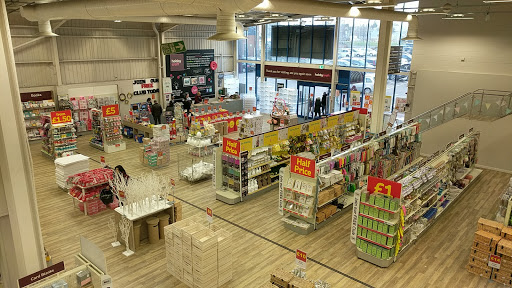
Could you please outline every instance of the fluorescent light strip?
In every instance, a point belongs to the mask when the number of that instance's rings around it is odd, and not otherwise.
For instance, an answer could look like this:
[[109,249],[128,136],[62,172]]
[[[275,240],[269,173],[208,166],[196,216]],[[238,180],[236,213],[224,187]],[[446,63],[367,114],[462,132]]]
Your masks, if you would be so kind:
[[446,20],[472,20],[475,18],[473,17],[444,17],[441,19]]
[[482,2],[487,3],[512,3],[512,0],[485,0]]

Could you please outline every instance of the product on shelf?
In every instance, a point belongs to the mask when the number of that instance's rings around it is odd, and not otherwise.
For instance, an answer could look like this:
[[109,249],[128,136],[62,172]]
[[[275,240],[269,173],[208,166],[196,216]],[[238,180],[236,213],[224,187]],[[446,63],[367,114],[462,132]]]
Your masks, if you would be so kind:
[[231,233],[214,225],[208,225],[208,228],[198,220],[186,219],[172,224],[164,228],[166,248],[167,271],[190,287],[219,287],[229,282],[232,278],[232,237]]
[[505,225],[512,226],[511,216],[512,204],[512,176],[509,181],[509,183],[503,194],[501,195],[500,200],[500,206],[496,216],[496,220],[504,224]]
[[101,150],[103,150],[103,134],[102,115],[102,111],[97,109],[91,109],[92,121],[92,126],[93,136],[90,141],[91,146],[95,147]]
[[122,141],[123,137],[123,131],[121,122],[121,118],[119,114],[119,107],[118,103],[113,105],[102,105],[102,109],[91,109],[91,122],[93,129],[94,136],[90,139],[90,145],[98,149],[103,150],[108,153],[126,150],[126,144]]

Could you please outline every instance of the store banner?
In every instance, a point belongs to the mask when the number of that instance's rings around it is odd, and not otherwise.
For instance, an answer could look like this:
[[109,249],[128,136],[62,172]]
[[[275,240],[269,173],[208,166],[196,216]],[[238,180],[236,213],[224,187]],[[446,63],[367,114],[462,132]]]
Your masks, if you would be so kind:
[[371,176],[368,176],[368,180],[367,189],[370,193],[378,193],[386,195],[394,198],[398,198],[399,199],[401,195],[401,192],[402,184],[388,180],[375,177]]
[[213,49],[206,49],[204,50],[189,50],[182,54],[176,54],[166,55],[166,77],[170,77],[172,81],[172,93],[176,98],[180,97],[183,93],[188,92],[193,99],[195,93],[200,92],[203,98],[211,97],[215,97],[215,73],[210,64],[215,61],[215,54]]
[[331,83],[332,74],[332,70],[324,69],[305,68],[297,67],[276,66],[272,65],[265,65],[265,77],[297,80],[318,82],[325,83]]
[[51,122],[53,125],[58,124],[67,124],[72,122],[71,110],[65,110],[63,111],[52,111],[51,114]]
[[271,146],[278,143],[279,142],[279,138],[278,131],[273,131],[265,134],[264,135],[264,141],[263,146]]
[[170,62],[171,68],[170,66],[170,71],[184,71],[185,69],[185,55],[183,54],[171,54],[170,57]]
[[33,101],[52,100],[52,91],[40,91],[40,92],[20,93],[21,101],[24,102]]
[[360,99],[361,95],[361,92],[357,91],[350,91],[350,96],[351,100],[350,102],[350,106],[360,107],[361,105]]
[[316,163],[314,159],[310,159],[293,155],[291,155],[290,162],[290,172],[296,174],[304,176],[311,178],[315,178]]
[[114,105],[108,105],[102,106],[102,113],[103,117],[117,116],[120,115],[119,106],[120,105],[116,104]]
[[141,79],[133,80],[133,94],[134,96],[141,95],[147,95],[152,94],[159,93],[159,88],[158,82],[159,82],[158,78],[148,78],[146,79]]
[[253,139],[251,136],[250,138],[246,138],[242,140],[240,140],[241,150],[242,151],[251,151],[253,148]]
[[234,156],[239,157],[240,153],[240,143],[239,141],[230,139],[226,137],[223,137],[223,152],[226,153],[230,154]]

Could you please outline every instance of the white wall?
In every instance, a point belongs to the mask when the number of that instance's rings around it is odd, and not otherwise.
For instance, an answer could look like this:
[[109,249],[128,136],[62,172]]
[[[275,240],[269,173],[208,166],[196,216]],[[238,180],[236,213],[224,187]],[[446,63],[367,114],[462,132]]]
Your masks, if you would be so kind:
[[[479,89],[490,89],[512,91],[512,22],[509,14],[493,14],[491,9],[491,21],[485,22],[485,14],[475,14],[475,20],[466,21],[460,20],[441,20],[441,15],[420,17],[420,35],[424,40],[414,42],[412,70],[418,72],[412,107],[412,115],[414,116],[466,93]],[[463,119],[457,119],[424,133],[422,152],[430,154],[442,148],[449,142],[472,127],[482,132],[482,138],[479,157],[479,164],[503,170],[512,171],[512,152],[508,148],[512,142],[512,134],[509,129],[512,125],[512,117],[508,116],[493,122],[485,122]],[[442,6],[446,1],[421,1],[420,6],[425,7]],[[464,5],[481,4],[481,1],[470,0],[464,1]],[[461,62],[462,57],[465,61]]]

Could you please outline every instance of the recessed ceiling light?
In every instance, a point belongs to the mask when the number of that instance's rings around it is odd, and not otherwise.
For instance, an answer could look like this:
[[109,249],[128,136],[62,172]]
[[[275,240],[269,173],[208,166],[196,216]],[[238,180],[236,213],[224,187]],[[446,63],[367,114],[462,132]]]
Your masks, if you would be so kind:
[[453,17],[463,17],[466,15],[462,14],[452,14]]
[[182,16],[188,17],[192,17],[195,16],[190,14],[186,14]]
[[242,14],[236,16],[239,18],[245,18],[246,16]]
[[122,22],[122,20],[114,20],[114,22],[118,23]]
[[[466,16],[465,18],[464,14],[455,14],[449,17],[444,17],[441,19],[446,20],[472,20],[475,18],[473,17],[468,17]],[[461,16],[455,16],[457,15],[463,15]]]
[[271,17],[280,17],[283,15],[279,14],[271,14]]
[[424,12],[435,12],[435,9],[433,8],[425,8],[420,11]]

